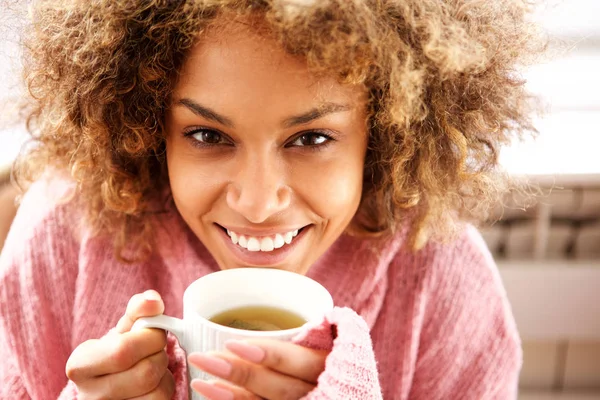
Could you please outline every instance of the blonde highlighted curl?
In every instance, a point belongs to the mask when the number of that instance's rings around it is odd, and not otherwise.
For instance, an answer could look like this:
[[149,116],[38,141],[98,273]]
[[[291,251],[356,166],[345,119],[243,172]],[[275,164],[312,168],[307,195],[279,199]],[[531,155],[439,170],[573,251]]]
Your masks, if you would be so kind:
[[304,59],[316,74],[334,74],[342,83],[363,84],[369,91],[370,138],[361,207],[350,230],[358,234],[390,234],[403,223],[410,224],[411,245],[418,249],[432,234],[440,238],[452,232],[456,220],[481,220],[505,189],[505,180],[498,168],[498,147],[533,129],[530,122],[530,98],[517,71],[543,50],[544,44],[536,27],[527,20],[531,5],[519,0],[180,0],[48,0],[35,3],[26,41],[26,80],[34,104],[27,120],[36,144],[22,154],[15,173],[23,183],[36,179],[48,168],[67,171],[78,184],[78,197],[86,207],[87,221],[99,232],[115,235],[115,245],[119,255],[127,239],[150,249],[152,228],[147,216],[169,184],[166,176],[164,120],[172,89],[188,50],[221,15],[257,18],[289,53]]

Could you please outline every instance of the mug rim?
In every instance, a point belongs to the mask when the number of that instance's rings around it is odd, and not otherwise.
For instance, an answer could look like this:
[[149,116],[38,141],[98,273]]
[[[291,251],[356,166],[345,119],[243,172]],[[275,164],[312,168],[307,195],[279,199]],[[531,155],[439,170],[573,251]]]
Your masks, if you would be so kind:
[[[216,331],[232,334],[242,335],[245,337],[251,337],[265,338],[285,336],[292,336],[302,331],[305,325],[309,323],[309,321],[302,325],[296,328],[286,329],[281,330],[263,331],[246,330],[237,328],[234,328],[216,323],[194,312],[194,320],[198,321]],[[323,312],[324,317],[327,311]]]
[[[194,320],[200,322],[212,330],[247,337],[258,337],[263,338],[287,336],[293,336],[302,331],[306,324],[310,323],[311,320],[307,320],[303,325],[295,328],[270,331],[259,331],[247,330],[225,326],[211,321],[195,309],[190,307],[186,307],[186,301],[190,296],[195,287],[200,284],[200,281],[209,276],[213,276],[216,274],[228,274],[245,273],[249,270],[259,270],[263,273],[270,274],[280,274],[292,276],[296,279],[308,280],[310,284],[315,285],[325,294],[327,304],[323,309],[321,316],[323,317],[334,308],[333,298],[329,292],[322,284],[311,278],[305,275],[290,271],[272,268],[256,267],[239,267],[241,268],[222,269],[205,275],[197,279],[188,286],[184,292],[183,301],[184,314],[183,319],[184,321],[190,317]],[[185,315],[187,310],[189,314]]]

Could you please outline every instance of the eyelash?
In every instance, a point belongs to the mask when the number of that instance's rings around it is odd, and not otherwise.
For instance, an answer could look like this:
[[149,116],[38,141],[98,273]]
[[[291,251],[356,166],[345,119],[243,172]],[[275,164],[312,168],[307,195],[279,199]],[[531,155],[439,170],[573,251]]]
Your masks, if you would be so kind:
[[[307,131],[301,132],[296,135],[283,146],[286,148],[290,148],[294,147],[303,148],[310,151],[315,151],[322,150],[336,140],[331,132],[326,132],[315,130],[313,131]],[[194,146],[202,148],[208,148],[218,146],[229,146],[233,145],[232,141],[229,137],[215,129],[207,128],[194,128],[184,131],[184,136],[189,139]],[[304,136],[314,137],[319,136],[325,138],[325,141],[322,143],[311,145],[295,146],[291,144],[302,138]],[[194,135],[201,133],[210,133],[219,135],[222,142],[218,143],[207,143],[194,138]]]
[[[312,131],[307,131],[301,132],[293,137],[293,138],[286,143],[284,147],[289,148],[294,147],[303,148],[310,151],[318,151],[322,150],[332,143],[336,140],[333,136],[333,133],[316,130]],[[325,138],[325,141],[322,143],[312,145],[294,146],[292,144],[304,136],[312,137],[319,136]]]
[[[191,128],[191,129],[184,131],[184,136],[189,139],[194,146],[202,148],[208,148],[218,146],[232,146],[232,141],[227,136],[217,130],[208,128]],[[201,133],[210,133],[214,134],[219,135],[222,142],[218,143],[207,143],[194,138],[194,135]]]

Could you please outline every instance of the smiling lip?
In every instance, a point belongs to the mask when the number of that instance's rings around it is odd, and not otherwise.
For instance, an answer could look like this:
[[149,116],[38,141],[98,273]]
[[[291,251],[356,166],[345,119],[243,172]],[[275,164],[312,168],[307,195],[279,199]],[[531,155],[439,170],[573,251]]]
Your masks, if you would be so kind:
[[[310,228],[309,226],[304,227],[293,240],[290,244],[287,244],[280,248],[267,252],[259,251],[253,252],[243,248],[233,243],[231,239],[220,225],[217,228],[224,242],[234,256],[242,263],[249,266],[271,266],[282,263],[302,240],[305,234]],[[259,236],[257,231],[239,229],[244,233]],[[260,231],[260,236],[267,236],[268,232],[279,233],[281,229],[274,231]]]
[[302,229],[304,226],[288,228],[268,229],[258,229],[239,227],[231,226],[227,226],[227,227],[217,224],[220,228],[232,231],[238,234],[242,234],[248,236],[253,236],[257,237],[270,236],[277,234],[281,234],[292,231]]

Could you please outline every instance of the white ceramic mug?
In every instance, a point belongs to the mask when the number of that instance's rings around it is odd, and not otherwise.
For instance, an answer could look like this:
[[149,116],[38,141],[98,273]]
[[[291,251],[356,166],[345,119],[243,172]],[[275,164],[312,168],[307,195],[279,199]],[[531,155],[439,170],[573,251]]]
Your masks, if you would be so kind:
[[[317,282],[305,276],[287,271],[263,268],[236,268],[208,274],[192,283],[185,291],[183,299],[183,319],[163,315],[138,319],[132,329],[157,328],[168,330],[176,336],[180,345],[187,354],[194,352],[220,351],[225,349],[224,342],[230,339],[261,338],[270,338],[280,340],[290,340],[300,332],[303,327],[276,331],[253,331],[237,329],[216,324],[208,319],[222,312],[243,306],[270,306],[284,309],[294,312],[307,321],[320,319],[333,308],[333,300],[328,291]],[[212,376],[196,369],[188,367],[188,378],[211,380]],[[192,396],[193,400],[203,399],[195,391]]]

